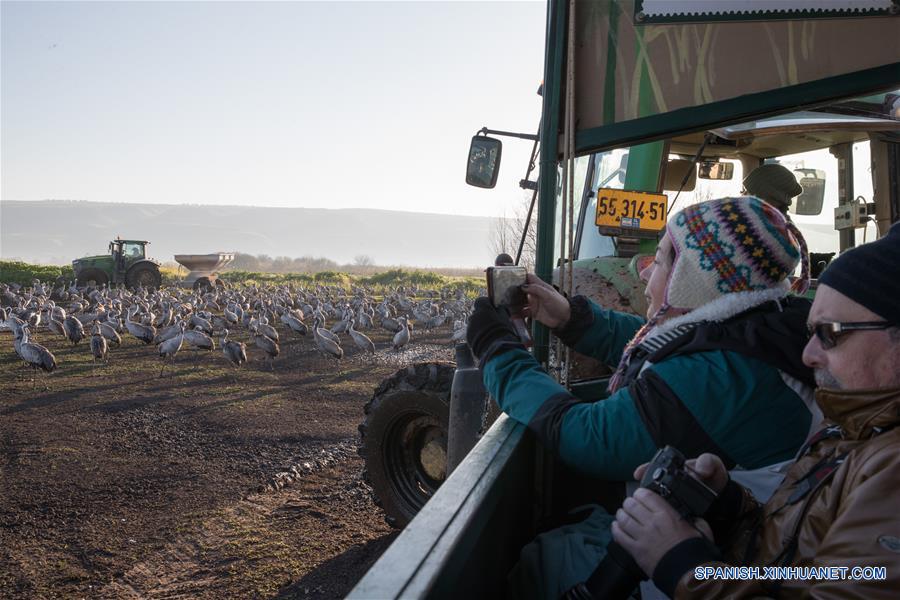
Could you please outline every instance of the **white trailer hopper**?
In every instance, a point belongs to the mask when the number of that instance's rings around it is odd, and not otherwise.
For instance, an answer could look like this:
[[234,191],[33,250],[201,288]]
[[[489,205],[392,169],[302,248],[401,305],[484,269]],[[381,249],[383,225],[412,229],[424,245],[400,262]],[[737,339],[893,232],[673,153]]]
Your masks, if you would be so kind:
[[218,271],[226,266],[234,260],[235,253],[218,252],[207,254],[183,254],[174,256],[175,261],[189,270],[187,277],[178,284],[184,287],[196,288],[202,286],[210,286],[215,285],[218,278]]

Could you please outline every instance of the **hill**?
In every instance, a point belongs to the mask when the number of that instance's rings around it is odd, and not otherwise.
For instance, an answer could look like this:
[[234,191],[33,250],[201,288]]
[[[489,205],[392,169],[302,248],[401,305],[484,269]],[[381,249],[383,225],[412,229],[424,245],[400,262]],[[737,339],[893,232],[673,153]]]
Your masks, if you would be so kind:
[[186,205],[161,205],[48,200],[44,201],[0,201],[0,257],[61,265],[81,256],[105,253],[107,241],[115,237],[151,240],[150,255],[162,261],[171,261],[174,254],[226,251],[294,257],[321,256],[343,263],[350,263],[357,255],[369,255],[377,264],[431,267],[476,267],[493,263],[489,240],[494,218],[365,209],[328,209]]

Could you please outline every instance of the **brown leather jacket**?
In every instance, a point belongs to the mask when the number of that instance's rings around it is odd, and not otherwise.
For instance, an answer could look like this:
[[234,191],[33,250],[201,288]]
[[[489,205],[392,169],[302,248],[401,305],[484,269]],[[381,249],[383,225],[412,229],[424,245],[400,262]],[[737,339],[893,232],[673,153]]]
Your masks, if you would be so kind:
[[[675,590],[675,598],[793,597],[838,598],[900,598],[900,426],[900,389],[852,391],[819,389],[815,397],[825,416],[824,426],[839,425],[843,432],[842,437],[825,438],[816,443],[790,467],[782,484],[765,506],[759,506],[745,490],[741,502],[741,517],[724,545],[726,562],[707,562],[703,567],[742,565],[763,567],[772,565],[795,567],[886,567],[886,579],[879,581],[850,580],[850,569],[844,581],[801,580],[793,579],[780,581],[695,579],[693,569],[681,577]],[[796,490],[806,485],[803,478],[812,471],[822,476],[818,483],[812,483],[806,496]],[[828,476],[816,466],[842,456],[844,460]],[[796,545],[789,542],[796,531]]]

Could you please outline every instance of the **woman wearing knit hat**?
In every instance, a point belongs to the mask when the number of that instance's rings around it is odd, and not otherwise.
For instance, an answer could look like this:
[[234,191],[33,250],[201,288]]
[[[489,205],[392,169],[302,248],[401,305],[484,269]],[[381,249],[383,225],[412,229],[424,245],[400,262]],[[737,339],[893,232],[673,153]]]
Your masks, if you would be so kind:
[[[503,309],[494,309],[486,299],[478,299],[469,322],[468,341],[481,364],[486,388],[506,413],[526,425],[567,464],[585,473],[611,480],[630,481],[635,466],[649,460],[660,446],[673,445],[690,458],[707,451],[719,456],[739,480],[742,470],[755,470],[769,477],[742,479],[764,497],[778,485],[778,476],[767,467],[792,459],[812,427],[812,372],[801,363],[809,301],[790,295],[790,276],[802,261],[804,273],[793,288],[805,291],[809,263],[801,235],[775,207],[752,196],[715,200],[690,206],[671,216],[652,265],[641,273],[649,303],[648,320],[602,308],[580,295],[568,301],[547,284],[530,275],[526,286],[531,316],[549,327],[568,347],[617,367],[610,384],[610,398],[594,403],[580,401],[552,379],[519,342]],[[545,538],[523,553],[518,581],[539,595],[557,596],[588,576],[605,550],[610,517],[597,511],[575,535],[579,549],[557,545],[571,543],[572,537]]]

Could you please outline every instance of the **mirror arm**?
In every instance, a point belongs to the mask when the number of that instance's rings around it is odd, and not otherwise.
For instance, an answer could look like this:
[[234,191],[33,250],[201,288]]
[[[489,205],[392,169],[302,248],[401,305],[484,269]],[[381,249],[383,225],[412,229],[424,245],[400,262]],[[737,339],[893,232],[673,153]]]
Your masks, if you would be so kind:
[[539,141],[539,136],[535,134],[529,134],[509,132],[497,130],[492,130],[484,127],[476,133],[483,135],[487,135],[490,134],[529,140],[534,141]]

